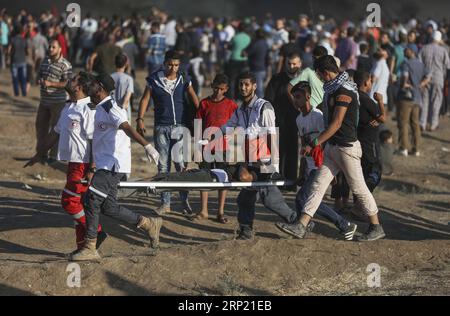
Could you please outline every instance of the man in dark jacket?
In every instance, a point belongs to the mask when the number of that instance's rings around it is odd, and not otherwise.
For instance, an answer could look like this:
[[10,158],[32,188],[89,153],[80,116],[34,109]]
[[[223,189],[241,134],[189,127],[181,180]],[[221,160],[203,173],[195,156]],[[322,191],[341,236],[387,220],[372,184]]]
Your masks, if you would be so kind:
[[[154,104],[155,114],[154,131],[155,145],[156,149],[160,155],[158,166],[158,173],[166,173],[170,172],[171,162],[173,158],[176,170],[180,171],[186,167],[183,161],[183,154],[181,149],[178,157],[171,157],[172,148],[178,143],[182,141],[182,135],[177,139],[172,139],[172,135],[176,128],[185,127],[188,122],[187,117],[188,109],[189,105],[186,101],[185,95],[187,94],[196,108],[198,108],[199,104],[198,98],[192,86],[191,79],[179,71],[181,62],[181,57],[176,51],[168,51],[165,56],[164,66],[164,70],[153,73],[147,80],[147,85],[140,102],[137,121],[137,131],[143,136],[145,132],[144,115],[146,111],[151,97]],[[161,196],[162,205],[157,211],[160,215],[170,212],[170,192],[163,192]],[[192,210],[188,202],[188,195],[187,191],[180,191],[180,195],[183,205],[183,212],[191,214]]]
[[265,99],[269,101],[274,107],[276,119],[276,126],[279,127],[280,157],[280,172],[286,179],[296,181],[298,174],[297,170],[298,166],[298,139],[296,121],[298,113],[291,104],[287,92],[287,86],[292,79],[299,75],[302,65],[299,53],[291,53],[286,60],[285,70],[272,77],[265,92]]

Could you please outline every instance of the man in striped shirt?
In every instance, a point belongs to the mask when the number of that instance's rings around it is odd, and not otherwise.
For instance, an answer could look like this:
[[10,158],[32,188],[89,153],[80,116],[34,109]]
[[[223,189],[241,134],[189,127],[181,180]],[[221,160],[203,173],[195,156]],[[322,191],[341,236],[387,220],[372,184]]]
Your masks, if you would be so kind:
[[[49,133],[55,127],[66,100],[66,93],[64,88],[72,73],[72,67],[69,61],[62,57],[61,46],[57,40],[52,40],[49,46],[49,50],[48,54],[42,63],[39,72],[39,82],[41,86],[40,95],[41,93],[41,100],[38,109],[36,120],[36,134],[37,142],[36,149],[38,152],[42,148]],[[50,151],[50,160],[55,160],[57,152],[57,144]],[[44,158],[49,154],[46,151]]]

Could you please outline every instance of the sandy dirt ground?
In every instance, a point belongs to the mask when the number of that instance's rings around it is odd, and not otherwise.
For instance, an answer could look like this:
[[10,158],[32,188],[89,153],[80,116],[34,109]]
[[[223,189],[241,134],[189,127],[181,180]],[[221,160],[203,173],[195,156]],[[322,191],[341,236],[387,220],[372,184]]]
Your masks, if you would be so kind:
[[[173,195],[173,213],[164,217],[160,251],[151,252],[144,234],[103,216],[101,221],[109,235],[100,251],[104,259],[99,263],[81,263],[81,287],[68,287],[67,282],[70,273],[65,255],[73,250],[75,245],[72,220],[60,207],[60,194],[65,182],[65,164],[58,163],[48,166],[38,164],[25,170],[21,167],[34,152],[35,140],[34,122],[39,98],[38,88],[33,87],[27,98],[12,97],[9,72],[5,71],[0,74],[0,295],[317,295],[450,295],[450,119],[444,117],[438,132],[424,134],[422,155],[418,157],[395,157],[395,174],[384,178],[375,195],[380,211],[380,217],[387,235],[386,239],[368,243],[345,242],[333,226],[318,217],[315,231],[304,240],[290,239],[276,229],[274,224],[279,218],[258,204],[255,226],[257,232],[255,240],[242,242],[234,240],[237,223],[236,191],[230,192],[225,211],[231,222],[222,225],[215,220],[217,205],[216,192],[211,192],[209,220],[198,222],[188,221],[180,212],[178,194]],[[120,199],[124,205],[145,215],[159,204],[159,196],[141,194]],[[143,160],[144,150],[138,145],[133,143],[133,178],[148,178],[156,173],[156,169]],[[367,281],[372,275],[367,270],[371,262],[380,266],[379,287],[369,287]],[[200,210],[199,193],[193,191],[190,196],[193,209]],[[359,234],[367,228],[366,223],[357,221]],[[288,203],[293,206],[294,193],[285,193]],[[388,126],[397,135],[395,122],[389,121]],[[146,118],[147,130],[151,132],[151,117]],[[139,83],[143,83],[143,74],[139,73]],[[331,202],[328,193],[325,201]]]

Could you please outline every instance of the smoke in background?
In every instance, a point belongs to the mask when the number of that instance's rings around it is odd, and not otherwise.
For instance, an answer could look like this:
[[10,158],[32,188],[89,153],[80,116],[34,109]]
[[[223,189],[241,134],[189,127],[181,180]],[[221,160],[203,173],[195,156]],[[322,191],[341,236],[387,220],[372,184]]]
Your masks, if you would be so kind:
[[450,6],[450,0],[403,0],[395,1],[380,0],[376,1],[344,0],[226,0],[138,0],[131,1],[115,0],[78,0],[67,1],[45,0],[36,1],[22,0],[0,0],[0,7],[6,7],[10,13],[16,12],[20,9],[24,8],[36,15],[43,10],[54,8],[60,12],[64,11],[68,3],[75,2],[81,5],[83,16],[89,11],[95,15],[109,16],[115,14],[127,15],[136,12],[146,16],[152,6],[159,7],[178,17],[207,16],[214,16],[218,17],[229,16],[243,17],[248,16],[264,17],[268,11],[275,17],[282,17],[295,18],[301,13],[316,17],[319,13],[334,17],[338,20],[349,19],[358,19],[367,15],[366,10],[367,4],[374,2],[381,4],[383,19],[406,19],[413,15],[425,19],[431,17],[435,19],[449,18]]

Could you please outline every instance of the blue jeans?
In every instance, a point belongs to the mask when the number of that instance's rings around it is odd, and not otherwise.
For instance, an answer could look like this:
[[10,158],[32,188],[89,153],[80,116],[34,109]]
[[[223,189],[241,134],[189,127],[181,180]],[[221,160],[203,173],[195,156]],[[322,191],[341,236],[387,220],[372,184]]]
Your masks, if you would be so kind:
[[267,72],[265,71],[255,71],[254,74],[256,78],[257,89],[256,90],[256,94],[259,98],[263,98],[264,96],[264,84],[266,77]]
[[[316,212],[319,215],[325,218],[331,222],[341,231],[347,228],[349,222],[327,205],[323,202],[321,202]],[[300,213],[307,199],[314,179],[314,175],[317,170],[312,170],[308,176],[306,181],[301,188],[297,193],[295,202],[297,211]]]
[[242,189],[237,198],[238,210],[238,221],[241,226],[246,226],[252,228],[255,215],[255,205],[259,194],[261,201],[266,208],[280,216],[286,223],[295,223],[298,218],[297,212],[291,209],[286,203],[278,187],[263,187],[256,190],[254,189]]
[[[160,156],[158,164],[158,174],[169,173],[171,168],[172,156],[172,150],[175,144],[182,142],[182,136],[178,137],[178,139],[171,139],[172,132],[176,126],[174,125],[157,125],[154,129],[155,148],[158,152]],[[175,165],[176,171],[181,171],[185,166],[182,157],[183,153],[181,151],[176,154],[180,163],[174,163]],[[162,192],[161,197],[161,201],[164,206],[170,206],[170,202],[171,196],[170,192]],[[187,201],[188,197],[188,191],[179,191],[181,201]]]
[[15,96],[19,96],[19,85],[20,85],[22,96],[26,96],[27,78],[27,70],[26,63],[20,63],[18,64],[12,64],[11,67],[11,71],[13,83],[13,87]]

